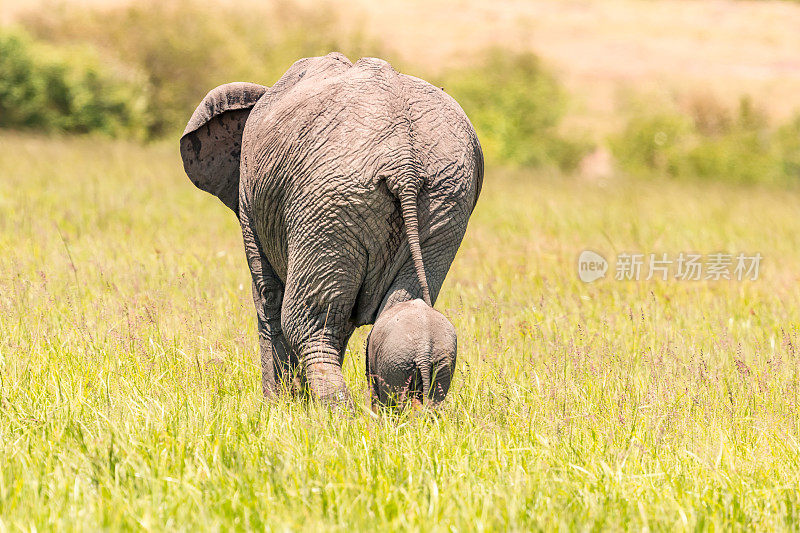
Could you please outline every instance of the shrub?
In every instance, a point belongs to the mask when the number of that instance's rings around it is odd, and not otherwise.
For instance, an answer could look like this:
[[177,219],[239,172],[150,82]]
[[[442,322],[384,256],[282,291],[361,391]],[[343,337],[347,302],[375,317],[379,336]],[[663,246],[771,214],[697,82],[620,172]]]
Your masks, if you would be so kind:
[[692,101],[688,113],[666,112],[650,115],[634,115],[622,133],[609,139],[612,151],[620,165],[630,173],[638,175],[666,175],[674,177],[713,179],[743,183],[766,183],[787,182],[800,177],[800,118],[778,129],[770,128],[765,115],[753,105],[750,99],[743,98],[734,112],[706,99]]
[[146,81],[149,91],[148,133],[151,138],[178,134],[207,91],[220,84],[233,81],[250,81],[270,85],[294,62],[301,57],[325,54],[333,50],[340,50],[351,56],[358,56],[368,48],[375,52],[375,46],[357,34],[341,34],[331,10],[322,8],[306,9],[287,3],[275,3],[263,8],[250,3],[245,10],[233,3],[217,4],[192,0],[169,2],[150,0],[102,10],[82,10],[64,6],[33,12],[23,20],[39,38],[59,43],[88,42],[117,62],[140,74]]
[[[149,139],[179,134],[191,113],[207,91],[219,84],[237,80],[271,84],[298,58],[340,50],[354,59],[364,55],[387,56],[386,52],[360,35],[343,33],[332,10],[324,8],[303,8],[289,2],[278,2],[259,7],[252,4],[243,10],[232,3],[217,4],[191,0],[168,2],[148,0],[103,10],[80,9],[62,4],[29,13],[23,20],[27,28],[39,39],[75,50],[75,43],[88,43],[108,61],[142,81],[142,88],[133,100],[139,117]],[[474,123],[488,158],[522,166],[549,166],[573,170],[587,151],[586,143],[572,141],[561,135],[557,129],[566,110],[567,94],[534,54],[491,50],[476,67],[455,70],[444,75],[441,83],[462,105]],[[108,108],[99,107],[99,114]]]
[[477,131],[487,158],[524,166],[553,166],[568,170],[575,169],[588,148],[586,144],[566,139],[557,130],[566,109],[567,95],[557,81],[543,66],[537,56],[531,53],[513,53],[506,50],[490,50],[477,66],[453,71],[443,76],[438,83],[461,104]]
[[71,47],[60,49],[35,42],[22,31],[2,30],[0,34],[0,127],[21,128],[35,128],[39,130],[84,133],[96,130],[111,135],[124,134],[142,137],[146,128],[146,96],[142,87],[131,80],[127,80],[103,65],[96,54],[86,47]]
[[796,115],[794,119],[781,126],[775,133],[773,137],[773,149],[779,159],[781,167],[780,173],[796,183],[800,183],[800,115]]
[[613,154],[626,170],[636,174],[649,173],[664,173],[670,175],[682,174],[681,157],[688,134],[691,130],[691,123],[687,118],[676,114],[662,113],[651,116],[635,116],[628,123],[622,134],[611,138],[610,143]]

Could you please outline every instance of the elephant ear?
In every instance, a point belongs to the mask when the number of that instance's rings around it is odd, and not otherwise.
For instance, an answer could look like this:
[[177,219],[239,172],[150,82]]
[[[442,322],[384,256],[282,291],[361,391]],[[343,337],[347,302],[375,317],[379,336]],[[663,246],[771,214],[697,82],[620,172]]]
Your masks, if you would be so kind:
[[180,140],[180,150],[185,172],[195,186],[218,197],[221,201],[238,215],[238,195],[241,146],[244,127],[251,110],[268,88],[259,84],[236,82],[219,86],[209,92],[193,113]]

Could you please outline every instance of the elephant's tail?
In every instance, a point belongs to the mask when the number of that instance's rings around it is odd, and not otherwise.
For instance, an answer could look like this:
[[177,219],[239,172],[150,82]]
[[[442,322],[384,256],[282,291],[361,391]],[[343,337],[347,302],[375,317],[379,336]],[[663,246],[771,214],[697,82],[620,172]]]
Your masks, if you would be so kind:
[[423,299],[428,306],[432,307],[432,302],[426,276],[422,254],[419,235],[417,199],[418,191],[415,187],[405,187],[400,195],[401,209],[403,219],[410,248],[412,260],[423,295]]
[[430,397],[431,379],[431,364],[424,364],[418,368],[421,374],[422,384],[422,392],[423,402],[428,402]]

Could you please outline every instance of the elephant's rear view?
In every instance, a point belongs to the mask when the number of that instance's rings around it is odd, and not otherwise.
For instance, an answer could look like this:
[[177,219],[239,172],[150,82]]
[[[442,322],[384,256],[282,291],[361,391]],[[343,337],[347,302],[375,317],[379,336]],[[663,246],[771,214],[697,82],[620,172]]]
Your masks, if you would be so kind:
[[213,89],[196,109],[181,139],[181,152],[187,174],[196,186],[215,195],[239,217],[250,271],[258,323],[264,393],[270,396],[298,379],[314,397],[337,404],[350,398],[340,369],[346,344],[355,327],[374,323],[378,316],[398,303],[419,298],[433,305],[466,230],[468,220],[479,195],[483,177],[483,160],[480,145],[471,124],[457,103],[442,90],[419,79],[398,73],[385,61],[366,57],[353,64],[340,53],[299,60],[271,87],[235,82]]

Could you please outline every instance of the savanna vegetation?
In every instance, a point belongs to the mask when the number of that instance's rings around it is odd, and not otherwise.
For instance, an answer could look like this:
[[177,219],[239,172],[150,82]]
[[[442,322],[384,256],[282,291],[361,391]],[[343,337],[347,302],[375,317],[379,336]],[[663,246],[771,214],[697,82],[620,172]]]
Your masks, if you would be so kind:
[[[175,138],[207,89],[235,78],[270,83],[296,58],[341,49],[350,56],[379,55],[393,59],[392,48],[371,36],[338,32],[334,10],[311,11],[287,3],[271,5],[268,19],[186,2],[123,6],[107,11],[69,9],[29,12],[15,28],[0,28],[0,147],[0,530],[192,529],[479,530],[623,529],[797,529],[800,509],[800,347],[800,189],[800,122],[770,120],[753,97],[729,107],[708,96],[677,98],[670,107],[625,100],[621,128],[608,134],[565,127],[574,100],[551,69],[531,53],[488,50],[472,63],[432,72],[401,61],[398,69],[432,79],[461,102],[476,126],[489,160],[483,194],[437,305],[459,334],[459,363],[451,394],[438,414],[370,412],[363,369],[366,327],[356,332],[348,347],[344,373],[359,407],[347,418],[299,401],[263,401],[248,273],[236,220],[221,204],[191,186],[182,171]],[[759,252],[764,258],[756,281],[614,281],[613,257],[622,253]],[[599,251],[613,262],[607,279],[586,285],[576,274],[576,258],[584,248]],[[607,148],[613,156],[613,172],[601,180],[587,180],[578,172],[588,153]]]
[[621,101],[625,124],[621,131],[599,137],[591,131],[565,131],[561,123],[570,106],[570,95],[534,53],[492,48],[479,55],[471,64],[431,72],[398,59],[392,49],[366,33],[343,32],[334,7],[306,8],[284,1],[235,11],[227,6],[184,0],[169,3],[141,2],[102,11],[57,4],[23,15],[19,27],[0,30],[0,127],[83,133],[93,131],[112,136],[153,140],[177,136],[190,113],[210,87],[236,79],[272,84],[295,59],[340,50],[354,58],[371,55],[392,59],[399,69],[431,79],[455,97],[472,119],[489,160],[496,164],[574,172],[588,152],[608,146],[619,166],[629,177],[658,176],[728,180],[737,182],[793,184],[800,180],[800,114],[783,124],[772,123],[752,99],[744,96],[736,108],[729,108],[708,94],[693,94],[655,112],[648,101]]

